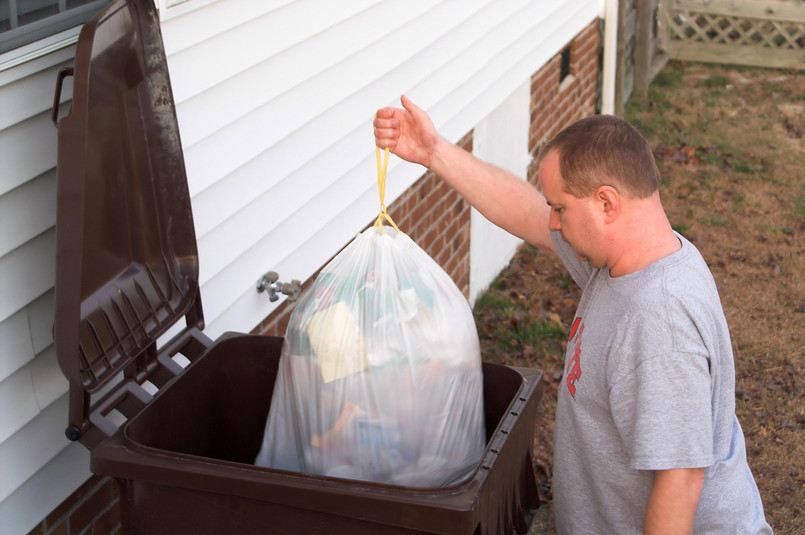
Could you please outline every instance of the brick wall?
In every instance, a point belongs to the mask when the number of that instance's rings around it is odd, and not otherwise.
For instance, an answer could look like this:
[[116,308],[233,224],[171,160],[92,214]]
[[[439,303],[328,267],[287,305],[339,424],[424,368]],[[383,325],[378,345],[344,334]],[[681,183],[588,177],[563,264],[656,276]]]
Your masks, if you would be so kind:
[[29,533],[29,535],[115,535],[121,533],[121,511],[119,505],[119,492],[117,483],[110,477],[94,475],[81,487],[52,512],[47,517],[40,525]]
[[[469,292],[470,246],[470,205],[432,173],[427,172],[400,197],[388,206],[388,212],[398,226],[443,267],[466,296]],[[534,157],[546,141],[572,122],[595,112],[598,66],[599,27],[595,20],[570,43],[570,75],[560,84],[561,53],[557,55],[531,77],[531,125],[529,135],[529,151]],[[93,476],[28,535],[107,535],[121,533],[119,495],[115,482],[109,477]],[[272,335],[284,335],[292,308],[286,302],[251,332]],[[458,144],[471,152],[473,139],[471,131]],[[533,168],[529,168],[529,180],[535,183],[536,177]]]
[[[529,137],[529,152],[532,158],[536,157],[543,145],[565,127],[582,118],[595,114],[598,74],[599,22],[595,21],[578,34],[570,44],[570,75],[560,83],[561,54],[557,54],[541,69],[531,77],[531,113]],[[536,183],[536,169],[529,167],[529,181]]]

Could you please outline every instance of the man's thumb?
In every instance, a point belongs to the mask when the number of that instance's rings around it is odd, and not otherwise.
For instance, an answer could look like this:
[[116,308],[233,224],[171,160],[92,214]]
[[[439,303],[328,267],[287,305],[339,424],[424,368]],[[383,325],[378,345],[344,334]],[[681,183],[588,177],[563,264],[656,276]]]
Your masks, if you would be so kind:
[[421,121],[423,117],[428,115],[403,94],[401,97],[401,102],[403,106],[417,121]]

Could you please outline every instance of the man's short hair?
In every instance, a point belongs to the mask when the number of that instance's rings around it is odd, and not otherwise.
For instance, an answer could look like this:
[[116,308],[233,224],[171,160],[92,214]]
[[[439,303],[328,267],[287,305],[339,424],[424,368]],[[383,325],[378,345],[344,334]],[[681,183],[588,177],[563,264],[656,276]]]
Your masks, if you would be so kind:
[[564,191],[580,198],[589,196],[599,187],[605,185],[613,187],[623,196],[637,198],[647,198],[659,189],[660,181],[659,173],[650,145],[637,129],[623,119],[609,115],[595,115],[583,119],[566,128],[544,146],[540,154],[538,164],[551,149],[559,153],[559,170],[564,182]]

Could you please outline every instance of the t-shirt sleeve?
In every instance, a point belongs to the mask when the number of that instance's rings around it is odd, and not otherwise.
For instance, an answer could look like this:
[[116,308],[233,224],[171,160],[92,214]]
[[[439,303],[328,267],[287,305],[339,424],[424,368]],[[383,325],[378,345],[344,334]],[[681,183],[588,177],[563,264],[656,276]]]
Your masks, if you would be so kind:
[[589,281],[593,271],[593,269],[589,264],[578,259],[570,246],[562,237],[560,231],[551,231],[551,237],[552,241],[558,255],[574,280],[578,286],[584,289]]
[[709,366],[706,356],[689,353],[665,353],[643,360],[632,372],[618,381],[610,391],[613,418],[618,429],[631,467],[640,470],[656,470],[706,467],[713,464],[713,437]]

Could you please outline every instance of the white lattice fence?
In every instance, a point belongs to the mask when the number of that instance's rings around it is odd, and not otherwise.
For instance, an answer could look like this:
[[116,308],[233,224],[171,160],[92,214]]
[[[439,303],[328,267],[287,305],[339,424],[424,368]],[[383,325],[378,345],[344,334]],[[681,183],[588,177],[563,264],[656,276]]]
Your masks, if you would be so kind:
[[665,0],[663,4],[660,18],[662,47],[671,58],[785,68],[805,69],[805,0]]

